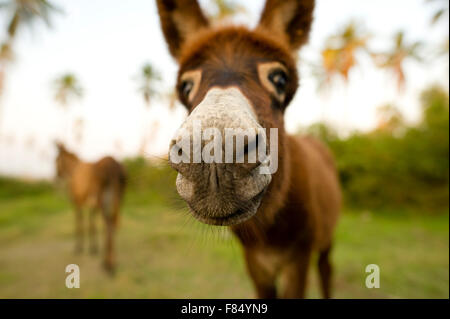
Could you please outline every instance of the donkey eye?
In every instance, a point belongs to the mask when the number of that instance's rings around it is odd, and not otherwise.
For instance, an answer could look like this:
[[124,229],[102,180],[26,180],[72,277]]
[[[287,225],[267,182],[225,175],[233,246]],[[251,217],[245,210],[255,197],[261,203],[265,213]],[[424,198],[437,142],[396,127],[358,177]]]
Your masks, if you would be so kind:
[[288,76],[287,75],[283,70],[279,69],[274,71],[270,73],[268,79],[269,77],[270,82],[274,85],[276,89],[278,94],[282,94],[285,93],[286,88],[288,80]]
[[188,97],[192,90],[194,85],[193,81],[187,80],[182,82],[180,88],[181,92],[184,97]]

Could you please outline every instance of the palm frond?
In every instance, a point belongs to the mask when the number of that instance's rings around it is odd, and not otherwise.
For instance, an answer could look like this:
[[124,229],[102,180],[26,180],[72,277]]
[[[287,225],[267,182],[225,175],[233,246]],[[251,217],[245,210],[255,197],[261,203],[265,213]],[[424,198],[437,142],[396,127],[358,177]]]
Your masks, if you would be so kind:
[[54,82],[55,92],[55,100],[63,106],[66,106],[71,100],[75,99],[79,99],[83,97],[84,90],[80,84],[78,78],[74,74],[70,73],[66,73],[57,78]]
[[142,96],[146,104],[149,105],[151,101],[151,99],[157,95],[157,91],[154,89],[154,85],[162,80],[162,77],[159,71],[150,63],[147,63],[143,65],[137,78],[139,84],[139,88],[138,90]]
[[12,12],[12,16],[10,21],[8,25],[8,33],[10,37],[14,37],[16,33],[17,29],[20,25],[31,25],[37,20],[42,20],[47,26],[51,27],[51,15],[55,13],[63,13],[62,9],[56,6],[50,2],[46,0],[15,0],[10,2],[8,6],[10,7]]

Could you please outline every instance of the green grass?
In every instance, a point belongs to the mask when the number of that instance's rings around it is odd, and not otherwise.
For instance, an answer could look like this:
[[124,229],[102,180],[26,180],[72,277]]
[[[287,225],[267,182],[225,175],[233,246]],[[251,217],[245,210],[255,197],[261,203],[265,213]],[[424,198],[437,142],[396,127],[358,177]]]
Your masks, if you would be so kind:
[[[28,184],[0,179],[0,298],[250,298],[254,296],[251,283],[246,274],[240,246],[226,229],[210,228],[200,224],[192,219],[185,210],[172,208],[169,191],[163,192],[142,185],[127,195],[117,236],[118,270],[114,278],[108,277],[101,269],[99,256],[90,256],[87,252],[81,255],[74,255],[73,216],[69,204],[61,192],[55,192],[49,184]],[[449,226],[448,213],[431,215],[394,212],[355,212],[344,212],[339,225],[333,257],[336,265],[335,298],[449,298]],[[72,263],[79,264],[81,271],[81,289],[67,289],[65,285],[65,266]],[[381,289],[365,289],[365,266],[369,264],[378,264],[381,270]],[[319,297],[316,270],[312,268],[308,295],[314,298]],[[165,172],[150,176],[163,186],[165,180],[158,180]]]

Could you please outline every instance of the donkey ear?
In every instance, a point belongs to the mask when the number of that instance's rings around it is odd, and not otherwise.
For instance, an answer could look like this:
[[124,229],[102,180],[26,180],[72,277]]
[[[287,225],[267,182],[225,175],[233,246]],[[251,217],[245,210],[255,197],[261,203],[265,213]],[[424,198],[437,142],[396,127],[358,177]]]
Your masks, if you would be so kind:
[[315,4],[315,0],[267,0],[258,27],[285,39],[288,43],[292,50],[297,50],[308,41],[310,31],[313,18],[313,12]]
[[180,52],[182,47],[188,39],[191,36],[203,28],[207,28],[209,23],[196,0],[157,0],[157,5],[159,13],[162,29],[172,55],[175,59],[179,59]]
[[58,151],[62,152],[61,151],[65,150],[65,148],[62,142],[58,140],[55,140],[54,143],[58,150]]

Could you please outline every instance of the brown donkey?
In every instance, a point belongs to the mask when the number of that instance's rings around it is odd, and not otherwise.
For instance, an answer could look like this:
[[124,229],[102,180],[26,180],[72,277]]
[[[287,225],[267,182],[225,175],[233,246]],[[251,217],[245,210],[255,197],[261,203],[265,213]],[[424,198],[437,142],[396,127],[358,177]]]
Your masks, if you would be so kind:
[[76,220],[76,234],[77,238],[75,250],[78,253],[83,250],[83,237],[84,232],[83,221],[83,209],[89,209],[89,228],[90,250],[93,254],[98,251],[97,244],[95,219],[97,210],[101,210],[105,224],[106,235],[104,265],[105,269],[112,273],[115,268],[114,235],[118,224],[120,204],[124,193],[126,178],[125,171],[121,164],[110,157],[106,157],[94,163],[87,163],[83,162],[74,154],[68,151],[63,145],[58,143],[57,145],[58,151],[56,162],[57,176],[67,183],[70,198],[75,208]]
[[[229,226],[243,245],[248,270],[259,298],[304,298],[308,269],[312,253],[318,252],[318,266],[324,298],[330,297],[332,267],[330,263],[330,252],[341,203],[340,189],[332,155],[320,142],[308,137],[301,138],[285,134],[283,115],[298,88],[298,75],[296,66],[297,50],[307,41],[311,26],[314,6],[314,0],[267,0],[259,25],[253,31],[243,27],[223,26],[211,27],[196,0],[158,0],[157,4],[163,31],[171,53],[180,65],[177,88],[180,99],[190,113],[171,144],[170,163],[178,171],[177,190],[188,205],[193,215],[202,222],[213,225]],[[176,155],[189,159],[196,151],[186,150],[178,145],[185,135],[179,132],[195,132],[195,123],[201,123],[201,133],[205,134],[207,129],[222,133],[228,129],[278,129],[277,137],[267,136],[266,140],[277,147],[278,153],[269,151],[269,162],[278,162],[278,169],[270,174],[257,173],[260,168],[268,165],[267,159],[258,159],[257,163],[233,162],[213,161],[173,161]],[[249,134],[244,149],[245,158],[249,158],[249,153],[263,138],[251,142]],[[226,150],[226,143],[221,143],[214,153]],[[278,278],[282,279],[279,294],[276,285]]]

